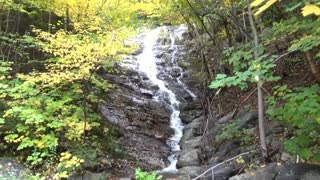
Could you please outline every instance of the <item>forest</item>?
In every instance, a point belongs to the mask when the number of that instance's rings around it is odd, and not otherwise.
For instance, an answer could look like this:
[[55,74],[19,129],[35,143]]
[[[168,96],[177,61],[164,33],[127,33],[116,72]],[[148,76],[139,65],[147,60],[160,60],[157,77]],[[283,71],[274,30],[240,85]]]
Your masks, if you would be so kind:
[[[134,160],[128,151],[130,144],[123,148],[120,139],[128,130],[123,130],[117,125],[110,123],[103,107],[113,104],[119,105],[117,97],[111,95],[119,86],[121,78],[135,78],[135,74],[126,72],[118,66],[129,56],[139,54],[140,43],[131,43],[131,39],[158,27],[178,27],[183,23],[188,29],[184,36],[188,39],[185,44],[178,42],[177,48],[188,43],[185,58],[177,63],[185,74],[191,74],[184,83],[196,92],[197,101],[187,97],[179,98],[187,102],[191,112],[197,112],[200,108],[202,119],[197,133],[205,143],[200,151],[208,153],[203,158],[199,152],[199,164],[180,165],[181,153],[178,158],[178,166],[183,167],[206,166],[193,175],[180,177],[180,179],[194,178],[213,166],[214,153],[221,153],[218,147],[224,143],[238,138],[241,151],[216,161],[226,164],[235,156],[247,152],[245,147],[251,147],[250,152],[255,152],[254,157],[236,159],[237,163],[231,174],[236,175],[260,168],[272,163],[279,163],[285,153],[291,161],[315,165],[320,177],[320,40],[320,2],[316,0],[67,0],[0,0],[0,152],[0,178],[13,179],[4,173],[4,162],[13,159],[27,169],[23,175],[16,175],[18,179],[67,179],[76,174],[95,173],[105,173],[112,177],[134,177],[141,180],[160,179],[167,176],[165,172],[162,176],[150,172],[163,167],[156,163],[154,167],[138,158]],[[240,128],[238,115],[243,109],[256,112],[254,127]],[[149,128],[149,121],[140,119],[143,125],[136,126],[145,130]],[[270,145],[270,134],[278,141],[277,145]],[[180,117],[185,125],[187,121],[181,109]],[[133,101],[124,105],[134,107],[139,105]],[[228,117],[227,123],[219,123],[223,117]],[[180,142],[182,149],[189,144]],[[157,136],[155,131],[147,136]],[[185,126],[183,139],[188,131]],[[169,50],[163,54],[170,54],[173,50]],[[273,129],[281,129],[276,134]],[[106,174],[100,179],[108,179]],[[168,130],[165,139],[172,131]],[[189,59],[191,63],[182,64]],[[161,136],[161,143],[166,143]],[[169,83],[168,88],[175,85]],[[119,88],[124,92],[129,90]],[[121,173],[115,169],[122,169]]]

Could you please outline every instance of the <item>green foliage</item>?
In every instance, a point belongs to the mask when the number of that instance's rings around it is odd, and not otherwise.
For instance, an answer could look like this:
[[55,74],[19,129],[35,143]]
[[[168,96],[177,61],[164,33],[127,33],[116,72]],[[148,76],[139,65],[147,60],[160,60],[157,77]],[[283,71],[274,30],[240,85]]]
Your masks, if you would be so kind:
[[163,177],[162,176],[158,176],[157,173],[154,172],[150,174],[151,173],[144,172],[140,170],[142,169],[138,168],[135,171],[135,178],[138,180],[159,180]]
[[225,126],[220,130],[220,134],[218,134],[215,138],[215,142],[220,144],[221,143],[230,140],[234,139],[239,138],[242,145],[248,145],[253,144],[254,140],[254,134],[253,129],[239,129],[239,120],[236,120],[232,122]]
[[54,177],[54,179],[63,178],[67,178],[71,171],[72,172],[73,172],[80,168],[80,164],[84,162],[85,161],[75,156],[72,156],[72,154],[68,152],[64,152],[60,154],[59,162],[57,166],[57,172]]
[[274,88],[274,97],[270,97],[268,101],[272,107],[268,109],[267,113],[271,117],[282,121],[286,123],[290,127],[295,130],[293,132],[293,137],[285,142],[285,149],[292,154],[297,155],[306,160],[314,159],[319,161],[319,155],[320,153],[319,148],[318,141],[320,137],[319,131],[320,127],[320,113],[319,109],[320,105],[320,85],[315,85],[308,87],[296,88],[292,90],[288,89],[287,86],[279,86]]
[[[273,58],[269,58],[265,60],[261,60],[267,56],[266,55],[262,56],[257,60],[253,61],[251,61],[251,65],[244,71],[238,71],[234,72],[234,76],[228,76],[224,74],[217,74],[216,79],[210,83],[209,88],[215,89],[227,86],[227,87],[236,86],[241,87],[239,88],[244,89],[248,87],[248,83],[251,82],[256,82],[256,81],[255,77],[258,76],[260,81],[262,82],[266,82],[275,81],[279,80],[279,77],[273,75],[273,71],[272,71],[275,66],[273,62]],[[240,52],[236,52],[237,55]],[[243,65],[244,68],[247,65]]]

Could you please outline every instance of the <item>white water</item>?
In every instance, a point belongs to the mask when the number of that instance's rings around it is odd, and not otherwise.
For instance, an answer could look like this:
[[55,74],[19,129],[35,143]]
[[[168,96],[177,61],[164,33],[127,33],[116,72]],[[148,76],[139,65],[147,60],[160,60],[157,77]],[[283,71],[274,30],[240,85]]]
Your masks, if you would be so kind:
[[[170,108],[172,112],[170,118],[170,126],[174,131],[174,135],[167,140],[167,144],[171,147],[171,154],[168,158],[169,162],[170,162],[169,166],[160,171],[164,172],[170,172],[177,173],[177,168],[176,168],[178,152],[180,151],[180,147],[179,143],[182,137],[183,125],[179,116],[180,114],[179,106],[180,102],[178,100],[176,96],[170,89],[166,87],[166,82],[158,78],[157,76],[159,72],[157,67],[155,55],[153,50],[156,46],[156,43],[159,38],[159,33],[163,30],[168,32],[168,27],[160,27],[147,33],[144,39],[144,48],[141,54],[137,56],[138,61],[139,71],[145,73],[152,83],[159,87],[159,96],[153,97],[155,101],[160,101],[160,96],[168,96]],[[182,34],[186,27],[182,26],[180,28],[175,30],[174,34],[170,33],[171,43],[170,47],[173,51],[171,60],[174,68],[178,68],[181,74],[177,79],[178,85],[191,95],[193,98],[197,98],[191,91],[187,89],[186,85],[182,83],[180,79],[183,75],[182,70],[178,65],[175,57],[178,49],[175,43],[176,38],[182,38]]]

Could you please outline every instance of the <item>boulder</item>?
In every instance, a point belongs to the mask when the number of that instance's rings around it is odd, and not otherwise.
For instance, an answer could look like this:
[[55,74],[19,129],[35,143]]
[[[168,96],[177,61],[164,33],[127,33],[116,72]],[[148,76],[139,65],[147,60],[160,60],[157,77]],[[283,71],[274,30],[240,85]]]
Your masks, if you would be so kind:
[[191,178],[194,178],[198,176],[204,169],[202,167],[196,166],[187,166],[185,167],[184,167],[180,169],[179,168],[178,174],[181,175],[187,175]]
[[176,78],[181,76],[181,69],[179,68],[170,68],[172,69],[168,70],[170,72],[168,72],[172,77]]
[[197,102],[197,100],[192,103],[185,103],[187,102],[182,103],[179,105],[179,109],[182,111],[186,111],[195,110],[195,109],[200,110],[202,109],[201,105],[201,101],[198,100]]
[[248,113],[243,113],[243,114],[239,116],[239,121],[238,128],[242,129],[245,128],[250,128],[256,126],[258,122],[258,113],[256,112],[246,112]]
[[183,131],[183,135],[180,141],[180,144],[183,144],[184,142],[189,140],[194,137],[195,133],[195,128],[187,128],[189,129],[184,129]]
[[26,168],[21,164],[12,158],[0,158],[0,179],[6,180],[17,179],[22,179],[27,177],[28,173],[28,169]]
[[227,158],[225,157],[231,152],[236,149],[240,147],[240,141],[238,140],[231,140],[226,142],[225,142],[222,144],[220,146],[217,152],[214,156],[215,161],[221,161]]
[[189,111],[182,111],[180,115],[181,120],[185,123],[187,123],[187,124],[191,122],[195,119],[203,115],[203,114],[202,110],[193,110]]
[[280,166],[279,166],[275,163],[271,163],[264,167],[255,171],[251,171],[246,173],[231,177],[230,180],[274,180],[279,170]]
[[275,163],[271,163],[264,167],[250,172],[235,176],[230,178],[230,180],[292,180],[316,180],[320,179],[320,165],[310,164],[301,163],[299,164],[290,164],[280,165]]
[[196,149],[187,149],[189,150],[184,150],[180,152],[178,159],[177,166],[179,168],[187,166],[198,166],[200,164],[199,161],[198,150]]
[[297,164],[292,164],[284,165],[277,174],[277,175],[275,178],[275,180],[285,180],[290,179],[309,180],[319,180],[320,178],[320,165],[313,164],[299,163]]
[[184,149],[191,149],[198,148],[200,145],[202,136],[197,136],[199,137],[195,137],[186,141],[181,143],[181,148]]
[[218,120],[217,122],[221,124],[224,124],[230,121],[232,117],[233,113],[231,112],[229,113]]
[[107,177],[109,176],[105,173],[97,173],[89,172],[90,171],[86,172],[83,174],[76,174],[68,178],[68,180],[103,180],[108,179]]
[[[224,165],[220,166],[218,168],[214,169],[213,174],[214,177],[212,177],[212,173],[209,173],[209,177],[212,179],[217,180],[228,180],[232,175],[234,173],[235,167],[234,167],[230,165]],[[207,177],[206,179],[208,179]]]

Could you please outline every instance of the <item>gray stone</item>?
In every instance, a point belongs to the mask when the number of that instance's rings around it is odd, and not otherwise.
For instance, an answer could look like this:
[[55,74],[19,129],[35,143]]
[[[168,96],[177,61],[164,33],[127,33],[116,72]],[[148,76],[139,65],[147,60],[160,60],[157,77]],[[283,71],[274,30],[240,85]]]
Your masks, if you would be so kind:
[[0,161],[0,179],[3,180],[21,179],[27,177],[28,173],[28,169],[26,168],[21,164],[12,158],[1,158]]
[[258,113],[256,112],[248,112],[250,113],[245,113],[241,116],[239,118],[239,122],[238,126],[241,130],[243,128],[247,128],[254,127],[256,124],[257,126],[258,120]]
[[185,167],[184,167],[180,169],[179,168],[179,172],[178,170],[179,174],[183,175],[184,174],[190,176],[192,178],[197,177],[203,170],[203,168],[198,166],[187,166]]
[[[235,168],[235,167],[227,165],[224,165],[220,167],[221,168],[216,169],[213,171],[214,177],[215,180],[228,180],[233,173]],[[210,175],[209,177],[211,177]]]
[[221,145],[220,146],[217,152],[214,156],[216,156],[215,161],[220,161],[225,159],[228,154],[238,148],[239,148],[240,141],[238,140],[231,140],[226,142]]
[[285,162],[290,160],[292,157],[289,153],[283,152],[281,154],[280,160],[281,158],[281,161]]
[[195,101],[192,103],[185,103],[185,102],[180,104],[179,107],[180,110],[183,111],[188,111],[197,109],[200,110],[202,109],[201,105],[201,101],[197,100],[199,101]]
[[190,149],[197,148],[199,147],[201,142],[202,136],[197,136],[199,137],[195,137],[182,143],[181,146],[182,149]]
[[229,113],[218,120],[217,122],[221,124],[224,124],[230,121],[232,117],[232,114],[234,113],[231,112]]
[[295,164],[277,165],[276,163],[272,163],[267,165],[267,166],[256,170],[232,177],[231,176],[230,180],[316,180],[320,179],[320,165],[306,164],[303,163],[299,164]]
[[279,165],[278,167],[276,163],[271,163],[264,167],[255,171],[251,171],[243,174],[231,177],[230,180],[274,180],[275,177],[279,170]]
[[103,180],[108,179],[108,175],[105,173],[98,173],[88,172],[83,173],[85,174],[79,175],[81,174],[76,174],[68,178],[68,180]]
[[198,129],[200,126],[202,122],[202,116],[200,117],[195,119],[190,123],[184,126],[184,130],[191,129],[191,128],[196,129]]
[[184,143],[184,142],[189,140],[194,137],[195,132],[195,128],[187,128],[189,129],[184,129],[182,138],[181,139],[180,144]]
[[177,167],[179,168],[187,166],[197,166],[199,165],[199,161],[198,150],[196,149],[191,149],[193,150],[188,149],[188,150],[180,152],[180,154],[178,158],[178,160]]
[[320,165],[310,164],[302,163],[298,163],[300,164],[291,164],[285,165],[281,168],[276,177],[275,180],[286,180],[290,179],[309,180],[319,180],[320,178]]
[[202,110],[192,110],[188,111],[185,111],[181,112],[180,117],[183,122],[188,124],[189,123],[193,121],[195,119],[199,117],[203,114]]

